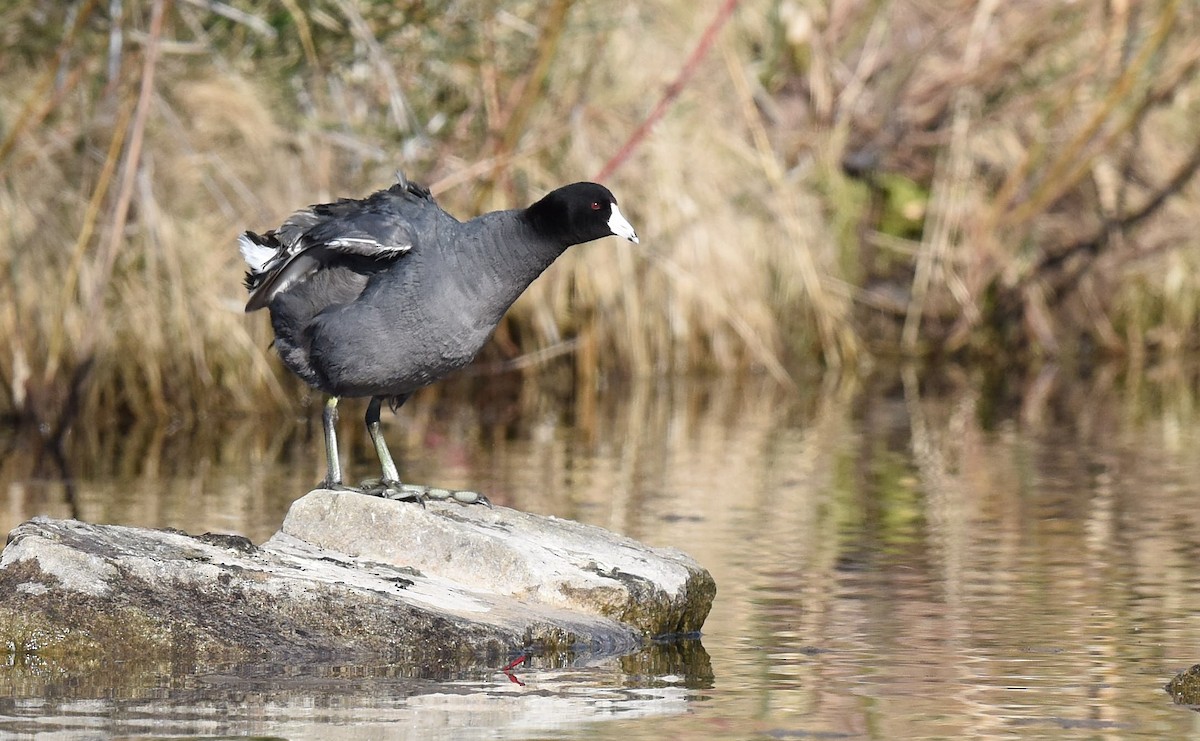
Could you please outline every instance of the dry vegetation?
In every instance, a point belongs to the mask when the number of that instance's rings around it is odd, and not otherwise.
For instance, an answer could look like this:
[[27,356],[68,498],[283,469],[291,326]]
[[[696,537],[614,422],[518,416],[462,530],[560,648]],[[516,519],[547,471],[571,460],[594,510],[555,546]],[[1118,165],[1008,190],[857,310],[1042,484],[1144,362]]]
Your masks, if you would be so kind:
[[[662,119],[608,180],[644,239],[642,249],[608,243],[573,250],[522,299],[487,352],[486,363],[538,370],[567,360],[579,392],[592,393],[602,375],[764,370],[784,379],[805,365],[852,368],[878,354],[1030,357],[1092,353],[1177,356],[1197,346],[1198,282],[1191,215],[1197,206],[1200,9],[1178,0],[1103,3],[744,0]],[[235,235],[243,228],[268,228],[300,204],[381,188],[398,167],[433,186],[443,205],[458,215],[527,203],[556,184],[597,174],[669,88],[721,3],[576,3],[571,0],[399,3],[354,0],[17,1],[0,10],[0,253],[6,299],[0,307],[0,407],[55,429],[80,414],[195,421],[199,409],[259,410],[265,394],[285,405],[294,388],[271,355],[265,318],[244,315]]]

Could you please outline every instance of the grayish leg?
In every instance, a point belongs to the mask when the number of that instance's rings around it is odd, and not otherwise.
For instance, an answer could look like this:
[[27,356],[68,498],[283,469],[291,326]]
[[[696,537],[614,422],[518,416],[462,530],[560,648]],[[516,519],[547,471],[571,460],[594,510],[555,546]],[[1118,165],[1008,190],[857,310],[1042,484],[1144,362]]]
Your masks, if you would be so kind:
[[[368,405],[365,418],[366,425],[381,464],[384,478],[377,484],[369,484],[364,487],[364,492],[391,499],[415,501],[424,506],[425,500],[453,501],[465,504],[483,504],[491,508],[490,501],[483,495],[476,492],[443,489],[402,483],[396,467],[380,428],[380,416],[382,397],[372,397]],[[399,408],[408,397],[398,398],[395,408]]]
[[338,418],[337,406],[340,398],[332,395],[326,402],[323,412],[323,423],[327,462],[327,475],[323,485],[328,488],[340,488],[342,484],[342,475],[336,437],[336,425]]
[[[375,396],[371,398],[366,411],[365,420],[368,431],[382,467],[383,478],[382,482],[385,486],[400,487],[401,483],[398,471],[380,429],[380,416],[382,397]],[[397,409],[407,397],[402,397],[396,405]]]

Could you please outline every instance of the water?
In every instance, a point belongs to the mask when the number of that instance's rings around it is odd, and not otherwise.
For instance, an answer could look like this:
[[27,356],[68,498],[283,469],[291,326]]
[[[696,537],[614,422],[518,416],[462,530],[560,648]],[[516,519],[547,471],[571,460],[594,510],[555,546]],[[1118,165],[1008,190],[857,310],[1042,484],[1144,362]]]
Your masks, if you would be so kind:
[[[1161,687],[1176,673],[1200,661],[1200,578],[1191,572],[1200,551],[1200,418],[1192,385],[1181,377],[1118,383],[1105,374],[1079,382],[1048,371],[1025,381],[955,370],[930,379],[884,373],[872,383],[809,384],[792,393],[762,382],[700,381],[606,389],[599,404],[567,403],[527,386],[473,409],[445,399],[416,400],[388,430],[412,480],[482,489],[498,503],[598,524],[654,544],[682,547],[713,572],[719,592],[700,645],[658,647],[623,658],[537,657],[508,676],[495,667],[327,666],[65,666],[11,661],[0,669],[0,737],[70,739],[113,737],[257,735],[293,739],[364,738],[796,739],[1184,737],[1200,730],[1200,715],[1172,703]],[[264,426],[240,422],[202,439],[169,433],[76,434],[67,452],[76,485],[67,488],[23,437],[0,466],[0,529],[36,514],[75,515],[89,521],[241,532],[261,542],[276,529],[289,502],[323,474],[320,445],[309,424]],[[370,449],[360,435],[350,438],[352,471],[371,475]],[[342,426],[351,428],[361,409],[348,405]]]

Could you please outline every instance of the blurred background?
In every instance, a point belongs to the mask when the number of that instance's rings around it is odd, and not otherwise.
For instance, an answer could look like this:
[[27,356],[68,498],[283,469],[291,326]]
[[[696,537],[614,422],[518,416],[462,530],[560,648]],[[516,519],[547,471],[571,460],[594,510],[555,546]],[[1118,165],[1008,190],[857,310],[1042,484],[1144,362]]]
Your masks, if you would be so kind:
[[[145,419],[193,428],[206,414],[289,409],[302,389],[269,353],[266,317],[244,315],[237,233],[272,227],[302,205],[385,188],[398,168],[432,187],[443,206],[463,219],[489,209],[524,206],[558,184],[595,177],[626,142],[632,153],[607,179],[644,239],[641,248],[605,243],[571,251],[521,300],[485,354],[483,367],[559,375],[574,395],[596,394],[605,379],[701,373],[768,374],[785,385],[815,368],[857,373],[888,357],[983,361],[1019,372],[1044,359],[1084,366],[1115,356],[1135,370],[1185,359],[1198,345],[1197,199],[1200,8],[1185,2],[984,2],[747,0],[721,3],[435,2],[140,0],[16,0],[0,9],[0,348],[0,413],[57,431],[86,414],[91,425]],[[660,101],[666,110],[646,136],[628,140]]]
[[[602,178],[639,232],[641,245],[608,240],[571,249],[516,304],[474,367],[421,393],[384,422],[403,473],[413,481],[484,491],[496,503],[580,520],[689,552],[714,573],[720,592],[704,634],[704,665],[651,676],[636,668],[584,679],[533,663],[550,695],[660,691],[670,721],[609,723],[612,738],[807,736],[900,738],[939,729],[948,738],[1010,737],[1013,728],[1165,738],[1194,732],[1192,716],[1170,707],[1160,685],[1200,657],[1200,587],[1190,570],[1200,550],[1197,376],[1199,339],[1200,4],[1178,0],[663,0],[659,2],[271,0],[10,0],[0,5],[0,419],[0,533],[35,515],[270,537],[290,504],[324,475],[319,396],[288,374],[273,353],[266,313],[246,315],[238,232],[273,228],[298,207],[385,188],[401,168],[458,217],[525,205],[564,182]],[[65,667],[33,656],[0,665],[0,695],[39,698],[0,714],[73,717],[71,708],[38,704],[51,695],[106,698],[78,712],[113,718],[128,697],[186,704],[200,719],[240,684],[206,680],[195,666]],[[357,400],[344,403],[341,429],[351,480],[376,473]],[[377,703],[304,688],[298,703],[309,708],[344,702],[356,722]],[[548,722],[579,728],[596,718],[552,712]],[[235,732],[265,730],[256,705]],[[494,697],[497,679],[484,670],[474,689]],[[200,701],[173,691],[195,685],[211,692]]]

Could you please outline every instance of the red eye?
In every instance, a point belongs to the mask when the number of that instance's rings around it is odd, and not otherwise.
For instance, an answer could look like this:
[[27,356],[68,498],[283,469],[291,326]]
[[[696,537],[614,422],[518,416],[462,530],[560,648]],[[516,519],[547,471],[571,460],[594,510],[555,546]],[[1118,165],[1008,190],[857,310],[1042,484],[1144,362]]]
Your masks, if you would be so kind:
[[602,205],[598,202],[591,202],[590,206],[592,210],[600,210]]

